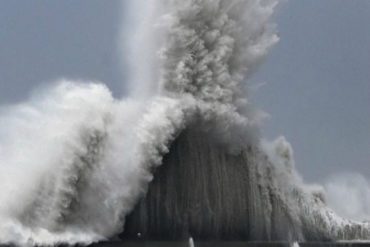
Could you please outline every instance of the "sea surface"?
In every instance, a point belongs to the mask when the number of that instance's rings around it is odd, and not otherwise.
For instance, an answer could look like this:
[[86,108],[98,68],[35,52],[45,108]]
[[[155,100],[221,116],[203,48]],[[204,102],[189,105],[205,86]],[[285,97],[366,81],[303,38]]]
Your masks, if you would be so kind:
[[[328,247],[361,247],[370,246],[370,242],[342,242],[338,243],[324,242],[315,242],[299,243],[277,242],[194,242],[194,247],[266,247]],[[128,242],[121,242],[117,241],[115,242],[105,242],[93,244],[92,243],[91,247],[192,247],[188,242]]]

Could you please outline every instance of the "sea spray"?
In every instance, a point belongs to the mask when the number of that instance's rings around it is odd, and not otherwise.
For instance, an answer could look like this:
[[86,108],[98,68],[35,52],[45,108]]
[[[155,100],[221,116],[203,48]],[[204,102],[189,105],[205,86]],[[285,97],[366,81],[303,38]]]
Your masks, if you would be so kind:
[[[125,99],[114,99],[108,89],[100,83],[84,83],[64,81],[23,103],[13,106],[1,107],[0,124],[0,243],[30,244],[85,243],[107,239],[120,233],[124,228],[126,215],[134,209],[140,199],[144,198],[153,181],[153,171],[161,165],[178,138],[185,138],[188,142],[199,141],[202,147],[220,151],[220,157],[213,150],[208,157],[200,148],[196,159],[212,158],[231,174],[237,170],[229,170],[228,166],[246,167],[249,171],[245,180],[249,198],[253,199],[253,206],[244,214],[247,218],[239,224],[248,226],[256,225],[244,240],[256,238],[295,240],[318,239],[323,240],[369,238],[369,224],[345,220],[337,216],[325,206],[324,197],[320,190],[311,189],[304,185],[296,174],[290,145],[282,138],[269,145],[260,141],[258,126],[264,114],[254,109],[249,103],[244,82],[263,60],[269,50],[278,40],[275,27],[270,21],[278,2],[274,0],[174,0],[152,1],[132,1],[140,15],[146,18],[131,42],[132,52],[123,53],[131,58],[129,72],[131,95]],[[277,230],[278,221],[284,221],[289,228]],[[193,139],[187,139],[186,133],[195,129],[195,134]],[[225,215],[234,216],[232,210]],[[241,177],[245,173],[233,173]],[[203,134],[208,137],[199,140]]]

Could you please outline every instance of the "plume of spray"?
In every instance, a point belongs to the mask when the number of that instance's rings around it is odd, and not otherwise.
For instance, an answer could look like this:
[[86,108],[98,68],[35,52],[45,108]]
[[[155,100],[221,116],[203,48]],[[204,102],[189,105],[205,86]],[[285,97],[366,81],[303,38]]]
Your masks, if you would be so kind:
[[[370,183],[363,175],[351,172],[353,173],[347,173],[335,174],[329,177],[324,186],[327,193],[327,199],[328,205],[336,211],[340,215],[347,218],[360,221],[363,220],[370,220]],[[345,197],[346,199],[346,203],[342,202]]]
[[[282,138],[273,143],[259,142],[258,125],[264,114],[250,107],[244,82],[263,60],[269,50],[278,40],[275,27],[270,21],[278,0],[137,0],[124,3],[134,11],[135,34],[131,35],[126,28],[122,36],[126,43],[122,49],[123,55],[129,57],[128,62],[130,96],[125,99],[114,99],[108,89],[101,83],[60,81],[55,86],[33,96],[28,102],[0,108],[0,243],[13,243],[21,245],[68,243],[88,243],[109,238],[123,231],[125,217],[133,208],[140,197],[144,195],[153,176],[152,169],[161,164],[163,155],[169,151],[170,144],[183,129],[196,119],[201,119],[200,128],[210,132],[232,152],[237,152],[252,144],[258,146],[267,153],[274,169],[276,187],[284,188],[279,193],[287,204],[297,205],[296,200],[300,201],[299,206],[289,208],[302,226],[301,214],[308,213],[314,217],[307,225],[314,227],[316,218],[324,221],[323,227],[335,238],[342,226],[355,224],[337,217],[323,205],[323,193],[318,189],[312,189],[304,186],[295,171],[290,145]],[[360,229],[369,229],[367,225],[356,224]]]

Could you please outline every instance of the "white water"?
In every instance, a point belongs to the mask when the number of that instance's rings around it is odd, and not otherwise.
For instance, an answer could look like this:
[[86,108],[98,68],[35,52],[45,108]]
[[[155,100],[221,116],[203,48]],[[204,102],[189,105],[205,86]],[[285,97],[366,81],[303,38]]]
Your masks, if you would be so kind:
[[195,247],[194,243],[193,238],[189,238],[189,247]]
[[[123,229],[124,217],[133,207],[152,179],[151,168],[159,165],[171,142],[197,115],[203,118],[203,128],[213,132],[217,140],[226,143],[232,153],[251,143],[260,145],[258,126],[264,114],[250,107],[244,81],[260,64],[270,48],[278,41],[274,25],[270,21],[278,0],[163,0],[132,1],[138,15],[146,18],[138,28],[138,36],[129,40],[122,52],[131,59],[130,82],[132,93],[128,99],[114,99],[109,91],[103,84],[62,81],[38,94],[21,104],[1,107],[0,125],[0,243],[33,244],[52,244],[60,242],[74,243],[78,242],[87,243],[112,237]],[[286,193],[281,196],[289,203],[296,203],[290,192],[296,187],[303,191],[298,200],[307,207],[305,213],[324,218],[326,229],[333,231],[333,236],[338,236],[336,228],[352,222],[342,220],[316,200],[323,197],[319,189],[309,189],[303,185],[295,171],[291,147],[284,139],[279,139],[274,143],[261,142],[263,148],[276,168],[276,182]],[[303,213],[292,205],[293,216]],[[312,220],[309,225],[314,226],[316,221]]]

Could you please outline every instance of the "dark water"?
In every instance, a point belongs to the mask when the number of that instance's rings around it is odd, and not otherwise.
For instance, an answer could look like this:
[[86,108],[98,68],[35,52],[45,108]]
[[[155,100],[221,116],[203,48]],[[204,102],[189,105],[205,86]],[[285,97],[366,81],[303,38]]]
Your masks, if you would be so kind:
[[[87,247],[189,247],[189,242],[184,242],[166,241],[168,242],[161,241],[157,241],[143,242],[145,241],[137,242],[133,242],[112,241],[108,242],[95,243]],[[227,242],[198,242],[194,241],[194,247],[293,247],[292,243],[284,242],[235,242],[231,241]],[[310,242],[306,243],[299,243],[299,247],[363,247],[370,246],[370,243],[341,243],[319,242]],[[14,247],[11,245],[1,245],[0,243],[0,247]],[[67,245],[61,245],[58,247],[70,247]]]
[[[290,243],[284,242],[195,242],[193,247],[266,247],[289,247],[294,246]],[[93,247],[155,247],[189,247],[189,242],[107,242],[105,243],[99,243],[91,245]],[[341,243],[319,242],[311,242],[307,243],[300,243],[298,247],[361,247],[370,246],[370,243]]]

